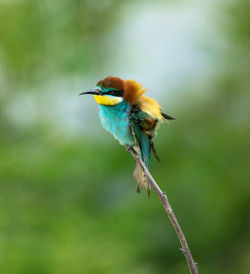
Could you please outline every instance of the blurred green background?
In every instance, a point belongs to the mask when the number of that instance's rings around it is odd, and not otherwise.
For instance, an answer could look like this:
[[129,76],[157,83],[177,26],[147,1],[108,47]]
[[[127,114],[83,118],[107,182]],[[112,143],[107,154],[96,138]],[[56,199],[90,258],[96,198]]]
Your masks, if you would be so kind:
[[250,6],[247,0],[229,1],[128,1],[108,0],[99,1],[83,0],[0,0],[0,250],[0,273],[6,274],[51,273],[65,274],[86,273],[131,273],[136,274],[189,273],[174,231],[159,201],[153,192],[149,201],[145,191],[138,195],[133,175],[134,159],[101,127],[98,117],[98,108],[92,97],[78,97],[79,92],[94,87],[96,82],[108,75],[119,76],[126,79],[133,78],[142,83],[149,89],[148,95],[157,99],[167,113],[176,117],[176,121],[161,126],[155,143],[162,162],[153,161],[153,177],[166,192],[183,229],[201,273],[247,273],[250,269],[249,227],[250,133],[249,89],[250,83],[249,59],[250,33],[249,23]]

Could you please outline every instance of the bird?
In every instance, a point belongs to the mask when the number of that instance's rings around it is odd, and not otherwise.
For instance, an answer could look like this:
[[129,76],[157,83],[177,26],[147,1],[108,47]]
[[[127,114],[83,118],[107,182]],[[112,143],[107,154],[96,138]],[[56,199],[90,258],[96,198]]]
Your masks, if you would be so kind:
[[[98,81],[95,88],[79,94],[80,95],[84,95],[88,94],[93,95],[99,106],[99,115],[102,126],[118,140],[120,144],[126,147],[127,149],[132,148],[138,153],[148,170],[151,170],[151,152],[158,161],[159,158],[156,152],[153,141],[160,123],[164,120],[174,120],[175,118],[163,112],[161,106],[154,99],[144,95],[146,90],[142,84],[133,80],[124,80],[118,77],[108,76],[102,80]],[[137,190],[139,194],[143,186],[147,191],[149,197],[150,195],[150,185],[143,171],[137,162],[133,174],[138,183]]]

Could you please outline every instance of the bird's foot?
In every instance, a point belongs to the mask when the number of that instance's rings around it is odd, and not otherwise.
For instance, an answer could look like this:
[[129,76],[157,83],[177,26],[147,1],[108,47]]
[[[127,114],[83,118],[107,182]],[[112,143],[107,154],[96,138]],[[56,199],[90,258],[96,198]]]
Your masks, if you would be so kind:
[[129,146],[131,145],[127,145],[125,146],[127,151],[131,151],[133,149],[133,145]]

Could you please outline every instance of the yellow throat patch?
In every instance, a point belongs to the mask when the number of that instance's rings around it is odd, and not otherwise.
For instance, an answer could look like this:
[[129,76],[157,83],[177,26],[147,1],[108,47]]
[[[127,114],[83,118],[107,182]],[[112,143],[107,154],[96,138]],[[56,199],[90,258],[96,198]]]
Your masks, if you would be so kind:
[[94,95],[94,97],[97,103],[101,105],[105,105],[109,106],[116,105],[122,101],[124,99],[120,97],[119,97],[104,95],[100,96],[98,95]]

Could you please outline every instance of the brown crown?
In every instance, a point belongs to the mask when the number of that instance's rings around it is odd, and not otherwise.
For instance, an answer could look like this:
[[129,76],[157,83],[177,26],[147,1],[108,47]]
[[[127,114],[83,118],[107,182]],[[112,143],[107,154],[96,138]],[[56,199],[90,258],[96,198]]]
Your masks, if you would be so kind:
[[97,85],[102,87],[105,88],[114,88],[118,90],[123,90],[123,81],[122,79],[118,77],[109,76],[104,79],[99,81],[98,81]]

